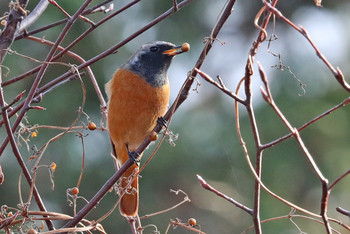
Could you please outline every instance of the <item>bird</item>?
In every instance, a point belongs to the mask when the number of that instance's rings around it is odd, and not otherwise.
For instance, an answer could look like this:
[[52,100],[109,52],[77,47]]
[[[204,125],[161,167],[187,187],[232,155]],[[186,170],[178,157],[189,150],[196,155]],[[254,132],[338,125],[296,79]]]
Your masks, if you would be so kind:
[[[190,48],[188,43],[183,43],[180,47],[171,43],[162,41],[156,41],[142,45],[123,65],[117,69],[112,78],[105,86],[106,93],[109,98],[107,112],[108,116],[107,121],[107,126],[110,137],[113,143],[119,165],[123,165],[130,157],[130,152],[135,151],[140,144],[147,138],[157,124],[157,120],[164,115],[168,107],[170,88],[167,72],[173,58],[177,55],[188,51]],[[138,178],[137,176],[131,184],[131,188],[125,188],[131,175],[138,172],[139,168],[139,164],[135,163],[121,176],[120,187],[126,191],[120,200],[119,209],[121,214],[125,217],[134,217],[138,215],[139,197]]]

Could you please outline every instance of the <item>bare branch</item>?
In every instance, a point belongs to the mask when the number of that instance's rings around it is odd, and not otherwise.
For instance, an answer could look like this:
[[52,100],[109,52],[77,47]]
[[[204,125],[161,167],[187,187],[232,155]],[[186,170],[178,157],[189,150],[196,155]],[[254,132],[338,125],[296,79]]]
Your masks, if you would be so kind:
[[317,55],[331,71],[336,79],[346,91],[350,92],[350,86],[346,81],[341,71],[338,67],[335,69],[326,58],[320,51],[314,43],[307,32],[302,26],[298,27],[288,19],[277,9],[265,0],[264,1],[264,3],[267,9],[278,17],[280,18],[300,33],[307,39],[310,44],[314,49]]
[[226,94],[242,104],[246,103],[245,102],[245,101],[234,93],[227,89],[225,85],[224,84],[221,79],[219,79],[219,83],[215,82],[209,75],[196,68],[195,67],[195,71],[205,80],[211,84],[215,86],[225,93]]
[[7,53],[7,50],[11,45],[14,40],[15,34],[17,33],[19,26],[23,19],[26,15],[25,9],[29,1],[30,0],[22,0],[15,2],[12,9],[7,19],[7,22],[5,27],[0,36],[0,65],[2,64],[5,57]]
[[31,13],[22,21],[18,30],[17,31],[15,36],[16,36],[31,25],[38,20],[38,19],[46,9],[49,4],[49,1],[47,0],[40,0],[40,1]]
[[201,176],[197,174],[197,177],[200,183],[203,188],[216,194],[216,195],[221,197],[233,204],[237,207],[241,209],[249,214],[253,216],[255,211],[243,205],[232,198],[226,195],[214,188],[204,180]]

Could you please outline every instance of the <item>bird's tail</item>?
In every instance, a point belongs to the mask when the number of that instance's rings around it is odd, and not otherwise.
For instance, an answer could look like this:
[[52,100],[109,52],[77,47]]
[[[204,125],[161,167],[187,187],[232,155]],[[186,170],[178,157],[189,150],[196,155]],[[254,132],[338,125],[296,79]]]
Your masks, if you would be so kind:
[[134,180],[131,183],[131,187],[127,188],[120,202],[120,212],[123,216],[132,217],[136,216],[138,212],[139,200],[138,178],[139,177],[130,176],[132,175],[136,172],[138,172],[139,168],[138,166],[134,164],[124,173],[121,179],[121,183],[120,184],[122,189],[121,191],[122,193],[130,182],[130,180]]

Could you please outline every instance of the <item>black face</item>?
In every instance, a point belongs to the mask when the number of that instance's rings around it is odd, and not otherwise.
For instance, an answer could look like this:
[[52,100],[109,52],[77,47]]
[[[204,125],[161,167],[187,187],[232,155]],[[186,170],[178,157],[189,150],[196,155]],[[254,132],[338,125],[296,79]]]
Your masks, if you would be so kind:
[[142,46],[129,60],[126,64],[125,64],[120,68],[128,69],[144,77],[148,83],[155,87],[159,87],[167,83],[167,71],[171,63],[173,56],[167,54],[163,54],[164,51],[172,49],[176,46],[170,43],[161,41],[156,41],[158,42],[149,43]]

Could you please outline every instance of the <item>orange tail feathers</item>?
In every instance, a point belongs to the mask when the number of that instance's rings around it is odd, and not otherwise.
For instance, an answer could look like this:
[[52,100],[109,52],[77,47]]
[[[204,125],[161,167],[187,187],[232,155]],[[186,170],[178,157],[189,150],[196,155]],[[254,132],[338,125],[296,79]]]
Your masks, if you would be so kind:
[[[137,175],[136,177],[129,188],[126,191],[121,199],[119,207],[120,207],[120,212],[123,216],[132,217],[136,216],[138,212],[139,200],[138,179]],[[136,165],[132,165],[123,175],[122,177],[121,184],[122,191],[124,191],[125,187],[129,184],[130,179],[134,178],[130,176],[135,172],[138,172],[139,167]]]

